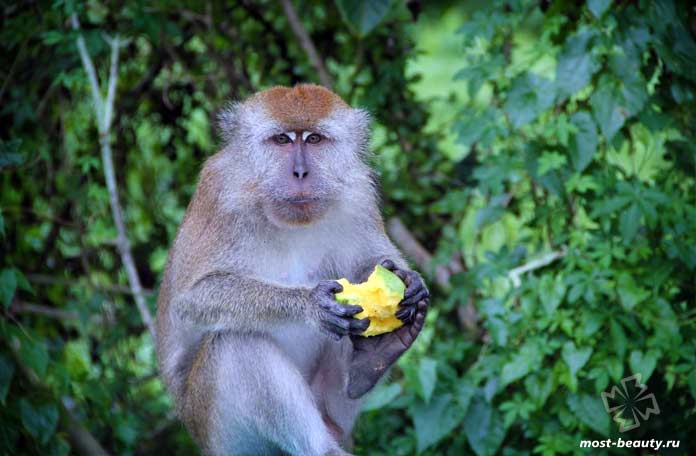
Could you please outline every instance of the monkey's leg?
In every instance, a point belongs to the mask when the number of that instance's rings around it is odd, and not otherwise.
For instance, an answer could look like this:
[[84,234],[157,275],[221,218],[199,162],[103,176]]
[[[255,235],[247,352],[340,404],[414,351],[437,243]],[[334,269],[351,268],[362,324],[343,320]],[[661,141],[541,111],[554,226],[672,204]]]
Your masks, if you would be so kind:
[[362,401],[349,398],[346,389],[346,380],[349,375],[350,362],[353,350],[352,344],[347,338],[343,338],[339,343],[331,342],[324,345],[318,366],[319,366],[311,380],[311,388],[323,418],[332,435],[346,448],[351,448],[351,432]]
[[[205,447],[214,455],[275,455],[284,452],[293,455],[345,455],[328,429],[317,407],[307,382],[296,368],[272,341],[262,335],[243,335],[232,333],[220,333],[208,344],[205,362],[209,365],[212,376],[212,391],[202,391],[197,394],[212,394],[207,418],[208,430]],[[192,378],[188,385],[196,385],[196,379]],[[195,403],[195,398],[188,398]]]

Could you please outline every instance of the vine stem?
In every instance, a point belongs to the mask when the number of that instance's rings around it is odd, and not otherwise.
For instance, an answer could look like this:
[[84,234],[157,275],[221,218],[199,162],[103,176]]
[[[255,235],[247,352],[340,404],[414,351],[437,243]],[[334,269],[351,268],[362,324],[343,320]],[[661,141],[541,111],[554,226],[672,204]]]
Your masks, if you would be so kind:
[[83,66],[90,82],[91,90],[98,127],[101,156],[110,202],[112,217],[117,230],[116,246],[127,274],[129,285],[137,307],[144,324],[155,341],[156,331],[152,316],[146,304],[143,290],[132,253],[124,221],[123,212],[119,202],[117,182],[115,176],[110,136],[113,117],[113,109],[118,78],[119,48],[124,44],[116,34],[114,37],[104,36],[111,49],[110,67],[106,99],[101,94],[101,90],[94,66],[82,35],[77,15],[73,12],[71,19],[73,29],[78,32],[77,45]]

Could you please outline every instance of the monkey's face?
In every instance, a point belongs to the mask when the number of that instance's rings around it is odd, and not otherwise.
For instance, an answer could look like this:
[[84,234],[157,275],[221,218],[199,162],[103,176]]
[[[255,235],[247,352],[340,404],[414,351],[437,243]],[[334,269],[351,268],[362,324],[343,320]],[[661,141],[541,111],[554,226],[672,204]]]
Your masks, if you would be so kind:
[[254,191],[254,204],[260,204],[266,217],[277,226],[312,224],[338,206],[357,208],[362,204],[359,199],[372,191],[370,173],[365,161],[368,115],[363,111],[349,107],[337,96],[323,87],[308,85],[298,85],[293,88],[277,87],[259,93],[244,103],[232,106],[222,113],[220,127],[230,142],[239,145],[232,152],[236,154],[234,167],[243,170],[242,177]]
[[264,142],[264,148],[270,156],[271,165],[268,170],[267,178],[261,184],[269,198],[262,202],[267,217],[276,224],[291,225],[303,225],[312,223],[320,219],[333,207],[337,206],[347,198],[346,187],[349,179],[359,162],[356,151],[347,144],[343,144],[326,125],[273,133]]

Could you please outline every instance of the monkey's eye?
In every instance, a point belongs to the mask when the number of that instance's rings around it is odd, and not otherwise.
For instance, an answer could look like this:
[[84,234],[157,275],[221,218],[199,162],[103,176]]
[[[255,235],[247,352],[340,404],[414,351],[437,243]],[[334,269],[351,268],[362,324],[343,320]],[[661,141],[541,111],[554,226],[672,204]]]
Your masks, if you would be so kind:
[[281,145],[285,145],[291,143],[292,141],[288,135],[284,133],[282,133],[273,136],[273,140],[276,144]]
[[322,136],[318,134],[314,133],[312,133],[306,138],[306,142],[310,144],[316,144],[322,141]]

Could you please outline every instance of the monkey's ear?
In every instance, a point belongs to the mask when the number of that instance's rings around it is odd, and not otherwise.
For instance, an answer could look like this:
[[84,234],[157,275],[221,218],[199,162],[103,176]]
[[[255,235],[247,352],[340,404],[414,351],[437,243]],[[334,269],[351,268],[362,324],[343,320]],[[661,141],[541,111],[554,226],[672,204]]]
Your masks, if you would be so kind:
[[222,109],[217,113],[216,118],[217,133],[220,138],[226,145],[234,136],[239,127],[240,122],[239,113],[240,104],[235,102],[230,102]]

